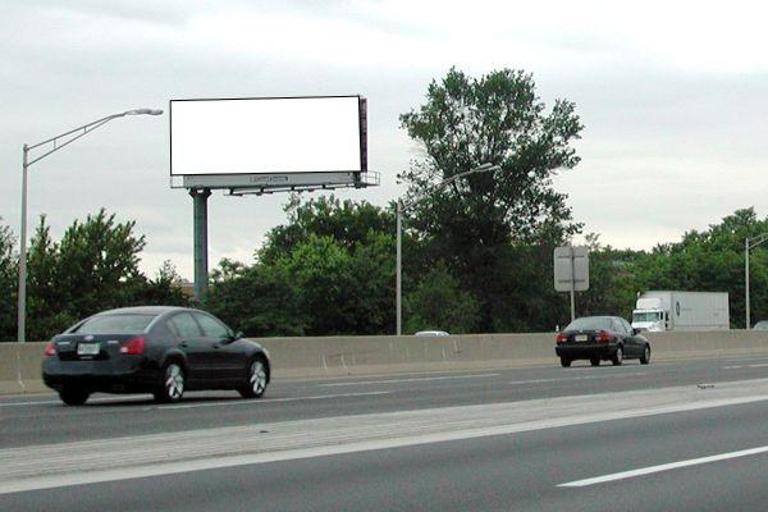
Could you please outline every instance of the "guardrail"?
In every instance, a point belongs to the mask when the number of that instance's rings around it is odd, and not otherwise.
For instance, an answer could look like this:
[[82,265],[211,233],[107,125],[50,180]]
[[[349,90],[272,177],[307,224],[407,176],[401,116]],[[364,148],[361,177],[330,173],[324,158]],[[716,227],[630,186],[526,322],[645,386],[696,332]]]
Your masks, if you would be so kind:
[[[446,337],[382,336],[269,338],[259,340],[270,352],[273,365],[273,377],[280,379],[293,379],[403,373],[410,372],[500,368],[558,363],[554,353],[554,333],[533,333],[523,334],[457,335]],[[669,360],[745,354],[768,353],[768,332],[733,330],[727,331],[647,333],[653,349],[652,360]],[[44,343],[0,343],[0,393],[40,392],[46,389],[41,382],[40,370]]]

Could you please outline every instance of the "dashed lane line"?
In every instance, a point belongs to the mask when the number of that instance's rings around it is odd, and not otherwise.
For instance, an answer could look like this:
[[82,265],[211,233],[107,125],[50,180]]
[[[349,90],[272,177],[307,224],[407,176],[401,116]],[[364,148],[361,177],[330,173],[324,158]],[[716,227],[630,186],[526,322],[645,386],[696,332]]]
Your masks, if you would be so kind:
[[687,460],[647,467],[580,480],[559,484],[558,487],[584,487],[621,480],[682,468],[750,456],[761,454],[768,452],[768,446],[761,447]]
[[499,373],[487,373],[485,374],[478,374],[454,376],[426,377],[420,378],[393,379],[383,380],[356,381],[350,382],[343,382],[324,384],[320,385],[323,387],[335,387],[361,385],[387,384],[408,383],[417,382],[438,381],[467,379],[476,379],[481,378],[496,377],[502,375]]

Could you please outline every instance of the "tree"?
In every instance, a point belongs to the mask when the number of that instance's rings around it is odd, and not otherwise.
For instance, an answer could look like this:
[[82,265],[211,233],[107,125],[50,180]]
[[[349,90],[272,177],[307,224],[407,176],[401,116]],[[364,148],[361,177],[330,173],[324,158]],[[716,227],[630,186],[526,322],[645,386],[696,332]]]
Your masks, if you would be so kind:
[[394,217],[391,209],[383,209],[365,202],[342,201],[333,196],[315,198],[302,202],[296,194],[286,207],[289,222],[271,230],[263,247],[255,253],[257,262],[250,266],[226,260],[213,273],[213,283],[209,293],[208,307],[250,335],[284,335],[385,334],[394,331]]
[[268,233],[266,242],[257,255],[258,260],[269,264],[282,256],[289,254],[297,244],[308,239],[311,235],[331,237],[348,249],[365,240],[370,232],[383,233],[394,233],[395,221],[392,211],[379,208],[365,201],[356,202],[349,200],[341,201],[332,194],[328,196],[322,196],[302,202],[300,196],[296,193],[285,206],[285,211],[288,215],[288,223],[274,228]]
[[[501,247],[542,244],[549,250],[581,229],[581,225],[572,221],[571,211],[565,202],[567,195],[554,191],[551,178],[557,171],[574,168],[580,160],[570,143],[579,138],[582,128],[573,103],[565,100],[556,100],[550,112],[536,94],[532,76],[521,71],[505,69],[474,79],[453,68],[440,82],[434,81],[429,85],[425,105],[400,116],[401,123],[411,137],[423,146],[426,156],[413,162],[411,169],[400,176],[409,186],[406,197],[411,200],[417,199],[432,185],[487,162],[498,165],[501,169],[493,173],[471,175],[415,203],[410,225],[414,236],[422,239],[425,253],[423,274],[429,272],[430,262],[440,255],[462,283],[481,303],[481,330],[491,330],[509,301],[525,302],[527,297],[514,297],[514,290],[499,290],[499,268],[511,266],[499,258],[514,255]],[[537,273],[541,273],[545,265],[542,260]]]
[[299,336],[304,334],[307,322],[306,317],[299,308],[296,296],[288,275],[279,267],[257,263],[250,267],[224,258],[212,273],[212,284],[207,298],[206,307],[236,330],[240,330],[249,336]]
[[618,250],[609,246],[603,246],[599,241],[599,235],[590,233],[585,236],[589,250],[590,268],[590,287],[588,291],[577,293],[576,298],[578,316],[599,315],[616,315],[629,319],[635,304],[636,294],[640,285],[634,271],[636,263],[646,253],[629,250]]
[[158,270],[154,279],[146,280],[143,286],[138,289],[136,300],[142,304],[172,305],[179,306],[190,306],[190,299],[185,294],[182,288],[183,280],[170,260],[165,260]]
[[453,334],[474,332],[479,320],[479,305],[477,300],[469,293],[461,289],[461,285],[456,278],[452,276],[443,262],[439,262],[428,275],[421,280],[414,291],[405,298],[407,315],[406,320],[406,332],[413,332],[424,330],[445,330]]
[[65,232],[60,242],[56,243],[52,239],[43,215],[31,241],[28,256],[28,312],[27,335],[29,339],[43,340],[60,331],[79,319],[102,310],[118,307],[150,303],[153,293],[146,278],[138,269],[139,255],[145,244],[145,237],[134,235],[135,221],[121,223],[115,222],[115,216],[102,209],[95,215],[88,215],[84,223],[76,220]]
[[59,284],[67,293],[66,299],[71,309],[81,315],[87,315],[113,307],[138,304],[137,296],[146,280],[138,268],[140,259],[139,255],[146,243],[144,235],[134,235],[136,221],[116,222],[114,214],[108,214],[103,208],[95,215],[88,215],[84,222],[75,221],[65,232],[59,245]]
[[16,316],[18,257],[14,252],[15,238],[10,228],[5,225],[0,225],[0,294],[3,298],[0,302],[0,341],[16,341]]
[[39,223],[30,242],[30,246],[27,256],[27,281],[26,330],[27,338],[33,340],[47,340],[52,335],[75,322],[78,318],[77,313],[70,308],[70,296],[61,281],[61,276],[76,271],[62,268],[60,260],[59,245],[52,240],[50,233],[50,226],[46,225],[46,215],[41,215]]

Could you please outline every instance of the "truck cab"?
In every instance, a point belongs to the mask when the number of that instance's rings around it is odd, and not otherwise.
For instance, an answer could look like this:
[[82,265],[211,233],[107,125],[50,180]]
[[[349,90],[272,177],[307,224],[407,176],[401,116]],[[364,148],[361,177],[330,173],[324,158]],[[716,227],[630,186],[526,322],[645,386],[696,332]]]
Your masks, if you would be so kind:
[[640,331],[659,332],[669,330],[669,321],[668,304],[666,304],[664,298],[655,296],[653,297],[639,297],[637,300],[636,308],[633,312],[632,317],[632,327]]
[[631,326],[639,331],[660,332],[667,330],[667,312],[659,309],[637,309],[633,311]]

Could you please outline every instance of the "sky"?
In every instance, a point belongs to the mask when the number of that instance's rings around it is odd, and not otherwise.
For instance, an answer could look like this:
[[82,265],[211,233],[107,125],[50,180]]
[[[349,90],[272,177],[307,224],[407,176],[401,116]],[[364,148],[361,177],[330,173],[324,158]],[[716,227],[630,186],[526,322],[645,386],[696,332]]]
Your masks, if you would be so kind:
[[[337,191],[336,196],[386,205],[405,190],[394,179],[421,151],[400,127],[398,116],[424,103],[427,86],[454,66],[475,77],[500,68],[522,69],[533,74],[540,97],[550,107],[558,97],[574,101],[585,130],[576,145],[581,164],[556,176],[554,187],[566,193],[576,221],[585,223],[585,232],[600,233],[600,242],[620,248],[649,249],[659,243],[676,241],[689,229],[703,230],[737,209],[753,206],[761,217],[766,215],[768,145],[765,141],[768,121],[768,6],[761,2],[485,1],[462,2],[403,0],[319,1],[83,0],[0,0],[0,220],[19,234],[22,145],[35,143],[109,114],[142,107],[165,109],[163,117],[134,116],[117,119],[29,168],[29,221],[32,228],[45,213],[56,240],[72,222],[104,207],[121,221],[136,220],[136,230],[148,238],[140,268],[152,278],[164,260],[171,260],[183,277],[192,278],[192,200],[183,189],[171,189],[169,175],[168,100],[186,98],[361,94],[369,100],[369,169],[381,173],[380,187]],[[212,269],[224,256],[250,264],[268,229],[286,221],[282,207],[289,195],[230,197],[218,191],[209,198],[209,256]]]

